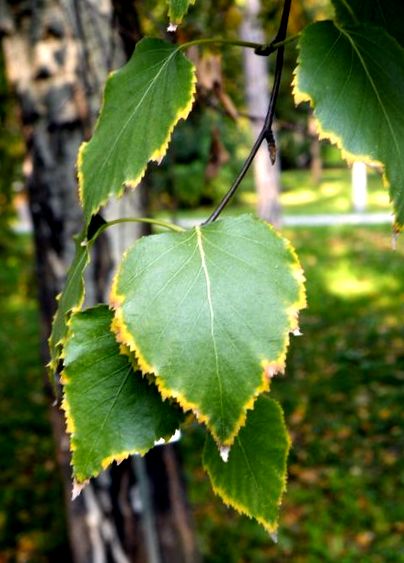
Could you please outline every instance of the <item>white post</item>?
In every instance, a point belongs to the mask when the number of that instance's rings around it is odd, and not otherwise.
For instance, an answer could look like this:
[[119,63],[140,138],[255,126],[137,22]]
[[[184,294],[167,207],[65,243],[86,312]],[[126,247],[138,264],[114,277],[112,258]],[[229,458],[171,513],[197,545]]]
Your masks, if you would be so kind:
[[352,168],[352,203],[354,211],[360,213],[365,211],[367,206],[367,173],[366,164],[362,162],[354,162]]

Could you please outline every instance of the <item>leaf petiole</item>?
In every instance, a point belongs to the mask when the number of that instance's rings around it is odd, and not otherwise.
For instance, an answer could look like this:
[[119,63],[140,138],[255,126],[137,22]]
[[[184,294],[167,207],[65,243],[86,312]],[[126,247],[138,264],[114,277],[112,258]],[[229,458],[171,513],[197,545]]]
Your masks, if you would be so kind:
[[160,220],[149,218],[143,218],[131,217],[129,218],[123,218],[112,220],[108,222],[103,223],[88,240],[84,239],[81,243],[82,246],[85,246],[89,244],[94,242],[102,233],[110,227],[118,224],[127,223],[141,223],[154,225],[159,226],[165,228],[174,232],[182,232],[186,229],[175,224]]
[[259,54],[263,54],[268,55],[275,51],[279,48],[296,40],[299,38],[300,32],[283,40],[273,42],[269,44],[264,44],[236,39],[210,38],[203,38],[184,43],[178,46],[178,50],[182,50],[192,46],[216,44],[223,45],[236,46],[253,49]]

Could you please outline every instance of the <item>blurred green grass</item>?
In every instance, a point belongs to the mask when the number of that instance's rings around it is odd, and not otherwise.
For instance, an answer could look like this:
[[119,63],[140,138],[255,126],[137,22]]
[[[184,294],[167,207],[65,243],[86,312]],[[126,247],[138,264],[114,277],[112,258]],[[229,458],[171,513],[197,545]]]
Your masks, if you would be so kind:
[[[353,212],[351,190],[351,170],[347,168],[323,169],[320,183],[316,187],[313,183],[310,171],[306,170],[290,170],[281,172],[281,185],[282,189],[280,198],[283,214],[289,215],[334,214]],[[391,205],[389,201],[388,189],[384,186],[381,175],[373,169],[368,169],[368,189],[367,212],[391,212]],[[234,202],[227,207],[224,213],[229,215],[255,211],[257,200],[251,172],[243,182]],[[198,207],[193,209],[179,210],[178,216],[182,218],[197,218],[210,216],[212,207]],[[158,214],[166,217],[170,215],[166,212]]]
[[[299,215],[348,213],[353,212],[351,192],[351,170],[346,168],[323,170],[321,180],[318,186],[313,186],[313,182],[309,171],[303,170],[286,171],[282,173],[282,186],[281,201],[285,214],[294,214]],[[381,176],[373,170],[368,169],[368,193],[367,212],[373,212],[390,211],[388,190],[383,184]]]
[[68,561],[68,548],[65,528],[64,501],[48,415],[49,399],[44,392],[44,373],[39,354],[39,319],[34,278],[32,249],[30,237],[9,234],[7,238],[7,246],[0,246],[0,316],[1,320],[0,341],[0,524],[0,561],[39,563],[50,561]]

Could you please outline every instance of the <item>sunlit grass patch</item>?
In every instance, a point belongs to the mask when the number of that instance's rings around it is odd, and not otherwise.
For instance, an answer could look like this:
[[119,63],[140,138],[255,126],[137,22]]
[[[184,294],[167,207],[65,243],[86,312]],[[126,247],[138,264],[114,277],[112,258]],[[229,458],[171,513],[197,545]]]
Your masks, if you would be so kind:
[[[325,169],[322,174],[321,182],[317,185],[313,182],[309,171],[287,171],[282,174],[282,181],[283,191],[281,195],[281,201],[285,213],[296,214],[347,213],[353,212],[351,188],[351,169],[343,168],[341,169]],[[381,176],[374,170],[368,168],[368,204],[366,210],[370,212],[381,211],[386,211],[390,210],[388,191],[384,186]]]
[[[282,208],[284,214],[302,215],[321,214],[350,213],[354,211],[352,201],[351,170],[347,168],[325,169],[322,173],[321,181],[317,185],[313,180],[309,170],[293,170],[281,172],[281,185],[282,189],[280,197]],[[368,184],[367,205],[366,212],[384,212],[392,210],[389,200],[388,190],[383,184],[382,176],[374,170],[368,168]],[[257,194],[250,179],[241,190],[237,197],[237,203],[230,207],[235,212],[241,208],[246,211],[255,209],[257,202]]]

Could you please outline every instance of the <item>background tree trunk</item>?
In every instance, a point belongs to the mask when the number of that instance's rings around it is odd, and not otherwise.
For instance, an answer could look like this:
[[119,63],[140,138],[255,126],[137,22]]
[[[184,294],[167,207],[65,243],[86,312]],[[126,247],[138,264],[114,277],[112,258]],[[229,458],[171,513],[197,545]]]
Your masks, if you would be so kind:
[[[257,215],[279,227],[281,220],[281,210],[279,198],[280,190],[280,174],[279,153],[274,166],[271,163],[267,146],[263,143],[254,160],[253,166],[257,195]],[[269,79],[267,61],[266,57],[257,56],[252,49],[243,49],[246,96],[247,100],[248,113],[253,116],[262,117],[262,121],[258,119],[252,120],[252,130],[254,138],[258,137],[263,125],[263,121],[267,111],[269,102]],[[265,44],[265,37],[259,19],[261,8],[260,0],[245,0],[244,15],[243,22],[241,26],[241,35],[244,40]]]
[[[45,362],[48,358],[47,341],[55,308],[55,297],[62,289],[67,269],[73,257],[74,247],[72,236],[81,229],[82,215],[77,196],[75,167],[77,151],[82,140],[89,137],[99,108],[102,86],[111,69],[121,65],[129,56],[142,33],[134,0],[40,0],[32,1],[0,0],[0,27],[8,77],[18,97],[27,149],[25,167],[30,208],[33,222],[39,297],[42,325],[42,354]],[[138,458],[128,460],[104,473],[88,485],[76,501],[71,502],[71,477],[68,440],[65,434],[63,415],[59,408],[53,408],[51,414],[59,462],[62,469],[73,559],[77,563],[130,562],[185,563],[197,561],[196,549],[175,446],[158,447],[144,459]],[[135,225],[114,228],[112,236],[102,236],[96,246],[87,277],[86,303],[90,304],[105,299],[113,266],[120,257],[121,251],[146,231]],[[104,210],[108,220],[123,215],[146,215],[144,193],[139,189],[119,202],[114,201]]]
[[318,137],[316,125],[314,117],[311,114],[308,119],[308,130],[310,141],[310,162],[311,180],[315,185],[319,185],[321,181],[322,173],[321,145]]

